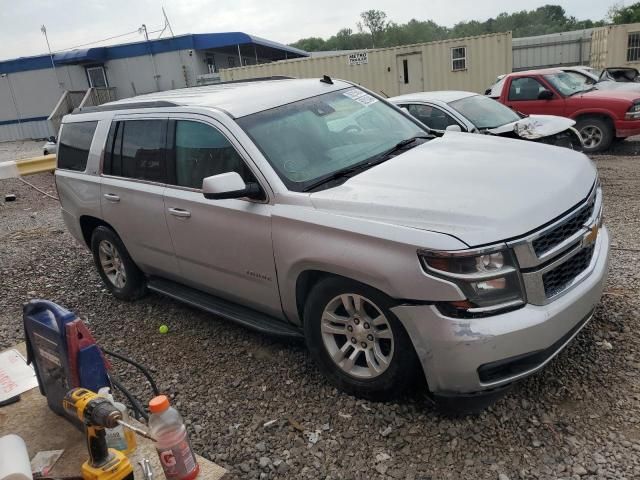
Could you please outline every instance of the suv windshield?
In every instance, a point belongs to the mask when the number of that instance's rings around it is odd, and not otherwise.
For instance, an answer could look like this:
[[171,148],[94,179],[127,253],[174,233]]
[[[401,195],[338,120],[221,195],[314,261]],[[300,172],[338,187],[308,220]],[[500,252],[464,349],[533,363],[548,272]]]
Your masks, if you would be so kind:
[[495,128],[513,122],[520,120],[521,118],[517,113],[500,103],[490,98],[479,95],[474,95],[451,102],[448,105],[460,113],[474,124],[479,130]]
[[372,161],[405,140],[426,135],[425,130],[387,104],[358,88],[352,87],[288,104],[241,118],[236,121],[248,134],[290,190],[300,191],[324,178],[359,164]]
[[564,72],[559,73],[544,75],[544,78],[563,96],[570,96],[575,94],[593,89],[591,85],[586,84],[577,80],[570,75]]

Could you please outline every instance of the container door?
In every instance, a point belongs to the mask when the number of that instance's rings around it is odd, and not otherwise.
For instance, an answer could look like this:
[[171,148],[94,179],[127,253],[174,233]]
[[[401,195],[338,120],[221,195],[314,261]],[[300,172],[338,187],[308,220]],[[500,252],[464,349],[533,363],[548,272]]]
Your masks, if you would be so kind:
[[413,53],[413,54],[399,55],[397,57],[397,66],[399,89],[399,94],[419,92],[424,90],[422,53]]

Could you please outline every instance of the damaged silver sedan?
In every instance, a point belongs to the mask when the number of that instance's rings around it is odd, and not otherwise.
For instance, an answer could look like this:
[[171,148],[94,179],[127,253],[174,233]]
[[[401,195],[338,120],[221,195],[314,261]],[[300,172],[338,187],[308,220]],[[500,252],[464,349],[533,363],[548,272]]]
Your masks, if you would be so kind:
[[442,134],[446,131],[458,131],[507,137],[540,142],[581,151],[583,143],[578,132],[574,127],[576,121],[563,117],[548,115],[525,115],[514,111],[494,100],[472,92],[458,91],[435,91],[433,92],[422,92],[394,97],[389,100],[407,111],[437,134]]

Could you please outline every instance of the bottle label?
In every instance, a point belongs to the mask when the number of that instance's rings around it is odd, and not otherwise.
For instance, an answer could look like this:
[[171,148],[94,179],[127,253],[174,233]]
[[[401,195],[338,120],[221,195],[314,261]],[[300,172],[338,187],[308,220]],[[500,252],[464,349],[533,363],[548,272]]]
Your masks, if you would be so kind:
[[188,439],[185,434],[185,439],[170,448],[157,449],[160,461],[167,479],[180,479],[192,473],[197,467],[196,459]]
[[117,450],[123,451],[127,450],[128,446],[123,427],[120,425],[116,427],[109,429],[105,429],[106,437],[107,444],[109,448],[113,448]]

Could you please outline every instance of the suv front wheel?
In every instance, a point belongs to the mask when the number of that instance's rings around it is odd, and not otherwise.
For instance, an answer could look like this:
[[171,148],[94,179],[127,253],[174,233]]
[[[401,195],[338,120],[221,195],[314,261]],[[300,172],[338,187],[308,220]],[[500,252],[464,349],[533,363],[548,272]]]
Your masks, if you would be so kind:
[[330,277],[321,281],[312,289],[305,306],[304,317],[305,336],[308,347],[318,366],[334,385],[347,393],[374,400],[382,400],[394,397],[411,385],[421,369],[410,339],[400,322],[390,309],[394,304],[389,297],[372,288],[347,279]]
[[94,262],[99,274],[109,291],[118,299],[130,301],[140,298],[146,293],[146,283],[144,275],[132,260],[120,238],[113,230],[105,226],[99,226],[92,232],[91,245]]

